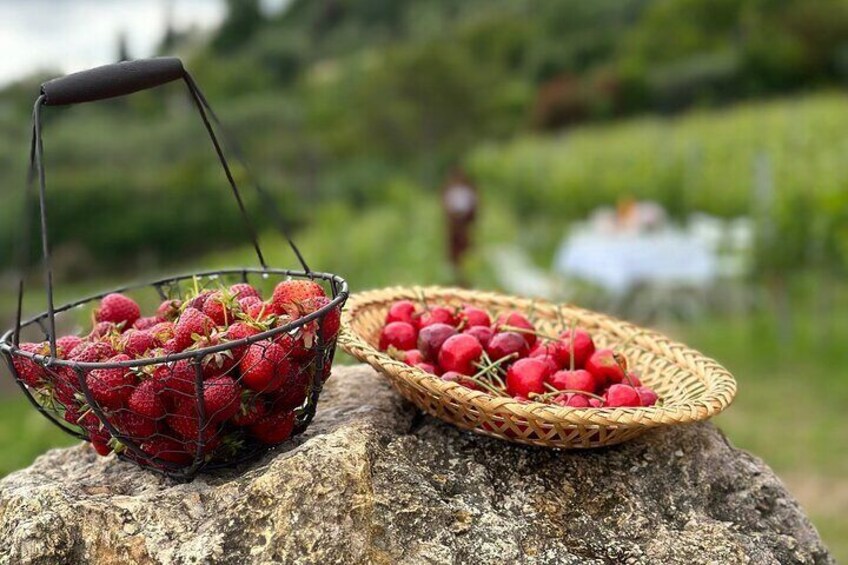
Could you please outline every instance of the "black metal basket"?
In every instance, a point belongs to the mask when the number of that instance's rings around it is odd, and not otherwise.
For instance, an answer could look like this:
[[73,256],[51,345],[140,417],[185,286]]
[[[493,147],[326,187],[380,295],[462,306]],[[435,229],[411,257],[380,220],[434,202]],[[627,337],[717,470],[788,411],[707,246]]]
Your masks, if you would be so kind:
[[[0,337],[0,349],[12,374],[31,403],[53,423],[71,435],[90,441],[103,451],[114,450],[119,456],[176,478],[190,479],[203,470],[230,467],[255,459],[272,446],[304,431],[314,416],[321,389],[333,361],[339,314],[348,296],[347,282],[337,275],[311,271],[284,226],[272,198],[255,183],[267,211],[272,214],[303,268],[296,271],[268,267],[211,121],[221,130],[220,124],[191,76],[177,58],[157,58],[109,65],[71,75],[45,83],[34,107],[29,187],[38,176],[42,245],[48,311],[22,322],[23,274],[19,281],[16,326]],[[239,207],[261,267],[218,270],[171,277],[101,293],[55,308],[48,233],[41,125],[41,107],[75,104],[124,95],[183,79],[206,128]],[[57,340],[57,327],[74,321],[77,313],[110,293],[133,293],[140,302],[175,301],[172,318],[188,307],[203,309],[210,295],[221,301],[223,310],[233,317],[241,316],[254,334],[233,338],[228,319],[202,335],[192,335],[189,348],[167,348],[168,319],[146,318],[162,325],[158,331],[107,325],[96,328],[75,351],[66,351]],[[231,283],[251,284],[255,289],[267,289],[286,279],[306,279],[320,284],[327,297],[311,302],[312,307],[266,313],[264,304],[251,318],[245,301],[231,291]],[[120,356],[137,333],[148,333],[146,351]],[[22,266],[27,260],[27,232],[24,228],[19,260]],[[229,149],[243,162],[238,146],[231,142]],[[29,217],[30,190],[27,194],[25,218]],[[266,384],[256,374],[272,377]]]

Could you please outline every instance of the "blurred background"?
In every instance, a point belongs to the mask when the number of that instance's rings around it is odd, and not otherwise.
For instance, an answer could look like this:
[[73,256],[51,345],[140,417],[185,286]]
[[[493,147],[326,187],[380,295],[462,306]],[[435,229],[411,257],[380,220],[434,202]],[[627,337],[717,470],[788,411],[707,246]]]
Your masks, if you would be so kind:
[[[23,234],[39,249],[35,220],[25,233],[22,213],[32,104],[43,79],[120,60],[166,54],[182,56],[226,126],[241,142],[255,171],[278,202],[313,268],[343,274],[355,290],[391,284],[458,283],[586,305],[660,329],[718,359],[736,375],[740,389],[735,405],[717,421],[734,443],[763,457],[789,485],[840,560],[848,557],[848,288],[848,0],[31,0],[0,0],[0,317],[5,328],[13,321],[15,276],[12,249]],[[49,212],[59,302],[155,273],[255,263],[223,175],[183,88],[175,84],[122,99],[44,112]],[[0,377],[0,475],[26,465],[46,448],[71,443],[27,405],[5,372]],[[293,267],[296,263],[247,183],[245,196],[273,265]],[[44,310],[38,256],[34,251],[27,264],[26,312]]]

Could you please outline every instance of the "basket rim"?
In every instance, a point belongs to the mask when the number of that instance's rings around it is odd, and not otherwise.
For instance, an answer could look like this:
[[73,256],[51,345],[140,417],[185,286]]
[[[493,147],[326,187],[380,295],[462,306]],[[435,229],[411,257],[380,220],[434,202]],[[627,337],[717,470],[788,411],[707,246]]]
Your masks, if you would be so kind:
[[[283,333],[291,332],[323,316],[336,307],[342,308],[350,295],[348,282],[337,274],[273,268],[243,267],[245,268],[229,268],[185,273],[166,277],[146,282],[139,282],[90,295],[84,298],[73,301],[54,309],[55,313],[64,312],[110,294],[152,286],[158,286],[199,277],[213,277],[219,275],[246,274],[250,273],[264,275],[274,274],[330,281],[341,285],[338,294],[327,304],[319,309],[288,324],[246,338],[217,345],[156,357],[136,359],[111,363],[107,362],[77,362],[24,351],[12,343],[14,329],[10,329],[0,336],[0,351],[12,356],[28,358],[47,368],[54,367],[69,367],[82,370],[88,370],[118,368],[134,368],[174,362],[229,350],[240,346],[252,344]],[[49,312],[45,311],[21,323],[22,328],[30,326],[48,317]]]
[[[683,423],[705,420],[721,412],[732,402],[736,392],[736,382],[732,375],[716,361],[685,345],[670,339],[657,331],[639,327],[626,321],[569,304],[556,304],[543,300],[518,297],[495,292],[470,290],[450,287],[427,286],[402,287],[398,286],[353,293],[342,316],[342,329],[337,342],[346,352],[380,370],[391,379],[400,379],[416,388],[456,403],[467,405],[477,410],[507,418],[527,418],[546,424],[592,426],[654,427],[674,423]],[[392,358],[369,344],[354,328],[354,320],[360,311],[402,299],[414,299],[421,296],[432,298],[443,296],[479,304],[508,301],[517,307],[516,303],[545,308],[566,307],[582,316],[588,316],[615,326],[623,332],[632,335],[634,343],[643,342],[662,344],[664,353],[661,357],[670,363],[690,373],[694,372],[693,365],[698,364],[706,379],[704,392],[696,400],[660,406],[619,408],[576,408],[497,397],[485,392],[473,390],[454,382],[443,381],[436,376]],[[684,365],[681,359],[688,359]]]

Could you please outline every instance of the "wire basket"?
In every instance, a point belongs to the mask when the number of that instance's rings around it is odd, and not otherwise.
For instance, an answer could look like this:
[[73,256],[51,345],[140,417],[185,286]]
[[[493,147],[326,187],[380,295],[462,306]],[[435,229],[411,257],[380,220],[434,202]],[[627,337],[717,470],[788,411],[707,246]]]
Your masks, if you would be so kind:
[[[158,58],[110,65],[71,75],[45,83],[34,107],[30,184],[38,176],[43,259],[48,310],[28,320],[22,320],[24,285],[21,275],[15,326],[0,337],[0,349],[14,378],[34,407],[67,433],[117,453],[120,457],[179,479],[191,479],[202,471],[238,465],[255,459],[270,448],[304,431],[313,418],[322,388],[332,364],[341,311],[348,296],[347,282],[337,275],[311,271],[286,230],[272,198],[255,184],[268,212],[273,214],[303,270],[276,269],[268,267],[211,121],[222,128],[203,95],[178,58]],[[239,207],[260,264],[257,268],[226,269],[181,275],[112,290],[58,307],[54,306],[41,131],[41,108],[93,101],[127,94],[182,79],[204,124]],[[141,320],[127,326],[98,324],[90,335],[65,341],[57,339],[57,329],[77,330],[96,300],[113,293],[127,293],[142,305],[172,305],[174,312],[144,319],[150,327],[142,329]],[[210,296],[228,296],[223,324],[213,322],[202,335],[192,335],[188,347],[172,347],[166,340],[175,340],[173,320],[189,307],[201,311]],[[285,280],[311,280],[324,296],[307,307],[267,313],[260,296]],[[254,293],[261,304],[255,317],[244,320],[256,324],[247,334],[233,335],[233,321],[249,309],[238,292]],[[147,348],[129,355],[131,339],[146,331]],[[22,272],[28,256],[25,227],[18,254]],[[234,144],[229,148],[241,159],[241,151]],[[30,192],[23,218],[29,218]]]
[[[359,293],[352,296],[343,315],[343,329],[338,342],[344,351],[382,372],[398,392],[422,410],[453,425],[484,435],[518,443],[557,448],[591,448],[613,445],[636,437],[650,428],[705,420],[719,413],[732,402],[737,389],[733,376],[716,362],[685,346],[656,333],[610,317],[568,305],[558,305],[499,294],[438,287],[402,288],[397,287]],[[599,347],[615,348],[626,356],[630,367],[639,370],[642,382],[656,391],[663,400],[663,406],[631,408],[572,408],[495,396],[468,388],[455,382],[444,381],[436,376],[397,360],[376,348],[389,306],[399,299],[459,307],[468,304],[485,310],[494,315],[513,311],[532,312],[536,328],[549,334],[565,330],[561,320],[566,320],[591,333]]]

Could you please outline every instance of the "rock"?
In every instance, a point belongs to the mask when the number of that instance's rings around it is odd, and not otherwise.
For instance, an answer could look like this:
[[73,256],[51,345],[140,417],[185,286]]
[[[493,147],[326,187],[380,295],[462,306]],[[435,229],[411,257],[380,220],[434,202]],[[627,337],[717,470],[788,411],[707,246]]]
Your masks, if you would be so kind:
[[329,382],[316,419],[306,435],[245,469],[204,476],[184,485],[111,458],[99,458],[86,446],[50,451],[30,467],[0,480],[0,534],[5,543],[0,560],[3,564],[154,563],[403,563],[591,563],[681,563],[824,564],[835,563],[795,500],[761,460],[733,448],[712,424],[671,427],[614,448],[583,452],[563,452],[518,446],[460,431],[414,412],[369,367],[339,367]]

